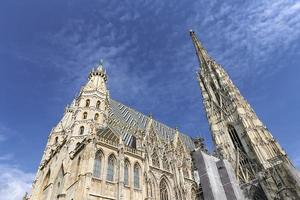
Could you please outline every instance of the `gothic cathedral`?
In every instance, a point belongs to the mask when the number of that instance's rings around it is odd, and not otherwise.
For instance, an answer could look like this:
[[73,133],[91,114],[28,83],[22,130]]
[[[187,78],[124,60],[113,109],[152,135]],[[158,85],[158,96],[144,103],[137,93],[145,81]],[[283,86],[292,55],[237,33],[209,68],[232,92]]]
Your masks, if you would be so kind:
[[282,199],[287,200],[300,199],[300,182],[299,173],[293,166],[286,154],[268,130],[258,118],[253,110],[234,85],[223,68],[210,57],[196,37],[195,32],[190,32],[200,64],[198,76],[207,117],[216,149],[214,154],[208,153],[201,138],[193,139],[185,134],[135,110],[126,106],[110,97],[106,84],[107,75],[102,63],[90,72],[87,83],[82,87],[79,94],[65,110],[63,117],[51,131],[33,186],[30,196],[23,199],[36,200],[202,200],[241,200],[245,199],[265,200]]

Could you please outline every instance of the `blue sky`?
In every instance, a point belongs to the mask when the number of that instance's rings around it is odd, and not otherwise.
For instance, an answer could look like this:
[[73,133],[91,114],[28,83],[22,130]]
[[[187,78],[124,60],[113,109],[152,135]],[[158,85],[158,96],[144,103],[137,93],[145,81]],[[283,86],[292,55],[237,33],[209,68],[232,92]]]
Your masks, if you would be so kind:
[[146,114],[152,113],[155,118],[172,127],[178,127],[184,133],[194,136],[200,135],[205,137],[207,144],[211,148],[211,139],[203,109],[200,90],[196,78],[196,72],[198,65],[188,31],[191,27],[195,31],[208,51],[226,70],[262,120],[299,168],[300,164],[300,124],[299,109],[300,95],[299,91],[300,81],[300,2],[279,0],[275,1],[234,1],[200,0],[196,1],[152,0],[125,1],[109,0],[75,0],[29,1],[3,0],[0,7],[0,153],[0,200],[17,199],[30,185],[39,163],[50,131],[62,116],[65,106],[70,103],[85,81],[90,70],[102,58],[109,77],[108,83],[111,97]]

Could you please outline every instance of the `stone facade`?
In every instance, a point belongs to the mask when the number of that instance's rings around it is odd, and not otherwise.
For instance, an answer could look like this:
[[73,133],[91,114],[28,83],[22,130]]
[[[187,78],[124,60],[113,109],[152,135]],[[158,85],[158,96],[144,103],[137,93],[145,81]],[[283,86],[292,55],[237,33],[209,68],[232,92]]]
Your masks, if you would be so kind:
[[196,53],[200,64],[200,68],[198,74],[198,78],[203,98],[204,105],[212,136],[219,157],[226,159],[229,161],[234,169],[236,176],[245,192],[250,199],[300,199],[300,187],[299,183],[300,177],[296,175],[297,171],[293,166],[287,155],[265,126],[259,119],[254,111],[246,100],[244,99],[223,68],[210,57],[192,30],[190,34],[195,47]]
[[49,136],[47,145],[33,185],[29,200],[52,200],[56,199],[77,200],[97,200],[112,199],[137,200],[146,199],[150,200],[159,199],[163,200],[178,199],[195,199],[198,187],[194,179],[190,151],[194,148],[191,138],[178,131],[156,121],[150,116],[146,116],[110,98],[106,84],[107,76],[101,64],[97,69],[90,73],[88,82],[81,90],[77,98],[66,109],[63,117],[56,127],[54,127]]
[[101,64],[90,72],[87,83],[82,87],[79,94],[70,105],[66,107],[63,117],[57,125],[52,129],[29,197],[23,199],[38,200],[172,200],[235,200],[251,199],[258,200],[265,200],[282,199],[287,200],[300,199],[300,181],[299,172],[295,169],[284,151],[268,130],[258,118],[253,110],[230,79],[226,71],[211,58],[196,37],[195,33],[191,30],[191,35],[200,64],[198,78],[203,97],[204,104],[213,139],[216,147],[214,156],[208,154],[202,139],[193,140],[188,136],[155,120],[150,116],[146,116],[110,98],[109,92],[106,85],[107,75]]

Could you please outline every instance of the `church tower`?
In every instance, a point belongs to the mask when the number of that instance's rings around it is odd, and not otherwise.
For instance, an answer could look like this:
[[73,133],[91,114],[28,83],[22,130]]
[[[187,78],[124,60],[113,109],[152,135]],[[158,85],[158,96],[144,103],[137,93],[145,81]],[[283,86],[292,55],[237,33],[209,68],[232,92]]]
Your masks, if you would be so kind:
[[195,35],[194,31],[190,31],[190,35],[193,42],[200,65],[199,71],[197,75],[202,93],[204,106],[210,127],[213,140],[219,157],[226,159],[230,162],[235,170],[235,174],[241,185],[245,187],[258,182],[256,192],[250,191],[253,199],[260,195],[259,199],[272,199],[276,198],[285,199],[299,199],[299,177],[295,176],[296,170],[292,165],[286,154],[263,123],[259,119],[256,114],[247,101],[246,101],[223,68],[211,58]]
[[96,69],[92,69],[88,77],[87,83],[82,87],[78,96],[74,99],[72,103],[65,108],[65,112],[62,118],[56,126],[52,129],[36,176],[31,193],[30,200],[74,199],[87,199],[87,192],[86,187],[90,184],[91,179],[93,156],[95,152],[95,145],[93,141],[99,129],[104,128],[107,126],[109,92],[106,86],[107,75],[101,63]]

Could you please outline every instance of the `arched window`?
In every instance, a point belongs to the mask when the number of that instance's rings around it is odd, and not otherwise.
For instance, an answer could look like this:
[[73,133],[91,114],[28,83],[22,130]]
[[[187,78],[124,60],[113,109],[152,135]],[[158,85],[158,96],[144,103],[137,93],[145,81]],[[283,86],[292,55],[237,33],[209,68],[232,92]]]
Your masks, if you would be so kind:
[[114,155],[110,155],[108,159],[107,175],[107,180],[110,181],[114,181],[114,177],[115,165],[115,159]]
[[134,187],[136,188],[140,188],[140,167],[138,163],[137,162],[134,166]]
[[90,103],[90,100],[88,98],[86,101],[86,105],[84,106],[89,107]]
[[99,109],[100,107],[101,102],[98,100],[96,104],[96,108]]
[[159,168],[160,166],[159,158],[155,150],[152,155],[152,165]]
[[243,151],[244,153],[245,151],[242,144],[240,139],[235,128],[231,125],[228,125],[228,131],[231,139],[234,145],[235,149],[239,149]]
[[166,154],[164,154],[162,162],[163,166],[163,169],[169,171],[170,169],[170,168]]
[[95,157],[94,163],[93,176],[99,178],[101,177],[102,161],[103,155],[101,151],[100,150],[96,152]]
[[97,112],[94,117],[94,120],[98,120],[99,116],[99,114]]
[[168,187],[166,181],[163,179],[162,179],[159,186],[160,190],[160,200],[169,200]]
[[55,137],[55,144],[59,143],[58,142],[58,137]]
[[125,186],[129,186],[129,174],[130,164],[128,160],[125,160],[124,171],[124,184]]
[[84,112],[83,115],[83,119],[87,119],[87,112]]
[[84,134],[84,126],[81,126],[80,129],[79,134],[82,135]]
[[220,105],[220,96],[218,91],[214,83],[212,81],[210,84],[211,88],[213,91],[216,99],[219,105]]
[[75,174],[75,178],[77,178],[79,174],[79,170],[81,161],[81,157],[78,157],[76,168]]

